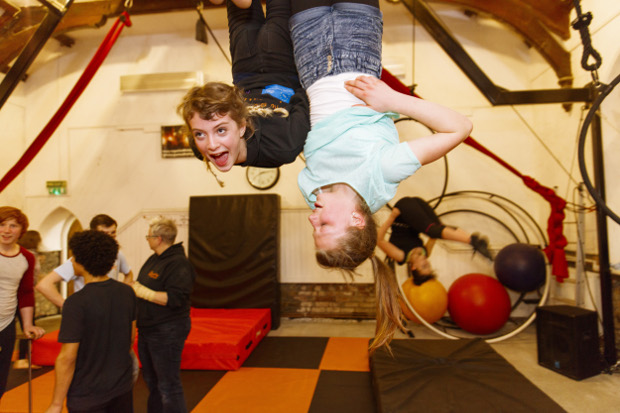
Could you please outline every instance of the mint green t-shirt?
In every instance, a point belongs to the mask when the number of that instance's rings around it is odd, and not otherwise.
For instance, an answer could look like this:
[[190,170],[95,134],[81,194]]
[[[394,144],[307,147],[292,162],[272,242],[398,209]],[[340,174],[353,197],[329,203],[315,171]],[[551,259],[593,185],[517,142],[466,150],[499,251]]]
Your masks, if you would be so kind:
[[366,107],[351,107],[338,112],[316,124],[308,135],[304,148],[304,155],[306,159],[306,166],[298,175],[298,185],[308,205],[313,209],[317,196],[312,192],[320,187],[337,183],[345,183],[355,189],[366,202],[373,214],[394,197],[399,183],[419,169],[421,164],[406,142],[400,143],[397,131],[392,118],[397,117],[396,113],[380,113]]

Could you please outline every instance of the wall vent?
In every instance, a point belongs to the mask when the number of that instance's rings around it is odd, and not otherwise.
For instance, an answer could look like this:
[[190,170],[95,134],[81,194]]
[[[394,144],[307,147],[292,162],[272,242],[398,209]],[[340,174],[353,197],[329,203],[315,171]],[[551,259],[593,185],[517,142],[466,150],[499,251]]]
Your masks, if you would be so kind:
[[186,90],[196,86],[201,86],[204,82],[203,72],[199,71],[193,72],[177,72],[133,75],[125,75],[120,77],[120,86],[121,92],[138,92],[155,91],[178,90]]

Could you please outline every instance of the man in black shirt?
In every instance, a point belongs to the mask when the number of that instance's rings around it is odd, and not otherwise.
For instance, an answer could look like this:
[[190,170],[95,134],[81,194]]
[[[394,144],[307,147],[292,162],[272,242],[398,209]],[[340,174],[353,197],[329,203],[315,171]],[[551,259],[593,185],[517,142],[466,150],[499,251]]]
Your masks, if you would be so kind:
[[87,412],[102,412],[125,413],[133,412],[131,347],[135,336],[136,298],[131,286],[110,279],[107,275],[114,263],[118,252],[118,244],[112,237],[102,232],[90,230],[77,233],[71,238],[69,245],[74,255],[73,263],[75,274],[84,278],[86,287],[67,298],[63,307],[61,326],[58,339],[63,345],[56,361],[56,380],[53,399],[47,412],[61,412],[65,396],[67,399],[67,407],[70,413]]

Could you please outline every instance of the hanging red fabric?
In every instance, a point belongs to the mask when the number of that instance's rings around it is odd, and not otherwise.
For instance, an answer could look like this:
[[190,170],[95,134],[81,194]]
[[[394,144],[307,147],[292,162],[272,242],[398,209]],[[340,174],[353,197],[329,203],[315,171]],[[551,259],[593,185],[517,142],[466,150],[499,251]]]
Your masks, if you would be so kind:
[[[563,221],[565,216],[564,211],[566,205],[566,201],[560,197],[551,189],[543,186],[534,179],[528,176],[523,175],[516,169],[469,136],[464,143],[478,150],[491,158],[522,179],[525,185],[539,194],[549,202],[551,208],[551,212],[547,224],[547,232],[549,239],[549,244],[544,250],[552,267],[552,273],[558,282],[563,282],[565,278],[568,278],[568,265],[566,260],[565,249],[567,241],[563,233]],[[382,72],[381,79],[394,89],[402,93],[410,94],[419,98],[419,96],[414,93],[397,78],[384,69]]]
[[0,182],[0,193],[24,170],[47,142],[92,79],[113,46],[125,26],[131,27],[130,15],[125,11],[118,18],[108,33],[83,73],[78,80],[75,85],[54,115],[18,161],[5,175]]

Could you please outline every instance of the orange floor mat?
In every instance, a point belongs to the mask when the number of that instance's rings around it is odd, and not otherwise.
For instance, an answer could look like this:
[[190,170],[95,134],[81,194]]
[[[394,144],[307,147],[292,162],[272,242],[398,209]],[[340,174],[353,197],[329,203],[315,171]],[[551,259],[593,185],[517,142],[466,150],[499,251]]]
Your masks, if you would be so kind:
[[258,413],[307,413],[312,400],[319,374],[319,370],[308,369],[242,368],[236,371],[229,371],[222,378],[195,407],[191,412],[245,413],[249,412]]
[[352,371],[361,371],[366,372],[370,371],[369,366],[368,352],[369,338],[331,337],[328,342],[319,368],[323,370]]
[[[285,337],[266,337],[238,371],[180,370],[188,409],[192,412],[242,413],[314,413],[337,412],[376,413],[368,364],[368,338]],[[0,413],[20,413],[28,411],[28,384],[22,371],[12,371],[13,388],[6,392],[0,404]],[[48,372],[38,371],[33,383],[34,412],[44,412],[52,398],[54,381],[54,370]],[[148,393],[144,380],[140,377],[134,388],[134,406],[136,413],[145,413]]]
[[[33,413],[44,412],[47,408],[52,399],[55,377],[54,370],[33,379],[32,384],[33,403],[32,408]],[[28,383],[25,383],[4,393],[0,402],[0,412],[5,413],[28,413]],[[62,412],[67,412],[66,407],[64,407]]]

